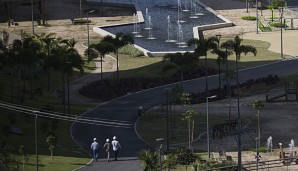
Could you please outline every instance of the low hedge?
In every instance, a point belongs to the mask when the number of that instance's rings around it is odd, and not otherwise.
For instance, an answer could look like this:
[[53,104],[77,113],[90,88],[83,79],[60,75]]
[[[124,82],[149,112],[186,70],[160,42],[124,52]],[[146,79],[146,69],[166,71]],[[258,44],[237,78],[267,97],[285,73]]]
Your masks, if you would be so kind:
[[241,19],[246,20],[252,21],[256,20],[256,17],[252,16],[245,16],[241,17]]

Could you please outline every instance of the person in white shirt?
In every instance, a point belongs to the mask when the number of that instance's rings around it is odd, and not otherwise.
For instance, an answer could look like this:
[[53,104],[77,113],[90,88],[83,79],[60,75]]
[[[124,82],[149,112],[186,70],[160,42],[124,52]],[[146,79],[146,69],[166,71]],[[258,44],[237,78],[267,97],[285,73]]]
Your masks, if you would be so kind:
[[94,138],[93,141],[93,143],[91,145],[91,149],[93,153],[93,160],[96,161],[97,161],[98,157],[98,153],[99,145],[96,140],[98,139]]
[[121,148],[121,147],[120,143],[117,141],[117,137],[115,135],[113,138],[112,145],[115,156],[115,161],[117,161],[118,154],[118,150],[122,149]]

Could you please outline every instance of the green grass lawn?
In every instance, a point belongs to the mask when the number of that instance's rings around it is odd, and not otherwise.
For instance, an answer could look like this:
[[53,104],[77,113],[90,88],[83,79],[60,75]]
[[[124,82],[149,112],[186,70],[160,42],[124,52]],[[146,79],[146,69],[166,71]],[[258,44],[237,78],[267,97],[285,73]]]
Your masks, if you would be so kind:
[[[166,137],[166,125],[167,123],[166,110],[164,109],[162,114],[160,111],[151,111],[147,113],[141,118],[137,124],[137,130],[141,137],[152,145],[156,147],[156,138],[161,137]],[[181,113],[176,113],[175,118],[176,122],[175,127],[173,130],[173,138],[172,135],[172,125],[170,121],[173,120],[173,117],[169,119],[169,126],[170,144],[174,144],[179,143],[188,142],[188,130],[187,121],[182,119]],[[199,114],[195,119],[194,139],[198,138],[198,135],[206,131],[206,114],[199,113]],[[226,120],[228,120],[228,116],[209,115],[209,127],[211,131],[214,125],[222,123]],[[170,112],[169,117],[172,116]]]
[[[53,161],[52,160],[50,156],[40,155],[39,156],[39,162],[38,166],[39,166],[38,170],[43,171],[70,171],[84,165],[90,161],[92,159],[88,158],[82,158],[70,157],[58,156],[54,156]],[[30,155],[28,159],[29,159],[27,163],[25,165],[25,171],[32,171],[36,170],[36,160],[35,155]],[[19,167],[21,171],[23,168],[22,158],[20,157],[18,157],[19,163]]]
[[[120,76],[121,78],[142,77],[161,77],[162,71],[162,67],[168,64],[167,62],[163,62],[162,56],[152,57],[131,57],[128,55],[121,55],[120,53],[119,58],[120,66],[119,64]],[[279,53],[272,52],[268,50],[270,44],[267,42],[255,40],[248,40],[246,39],[242,41],[244,45],[252,45],[256,47],[258,52],[257,51],[257,56],[253,56],[253,54],[241,55],[241,59],[239,63],[239,67],[242,68],[252,67],[273,62],[277,61],[281,58]],[[217,55],[208,53],[208,67],[218,68],[216,61]],[[228,64],[230,70],[235,68],[235,55],[233,54],[229,56],[229,60]],[[204,57],[199,58],[199,63],[202,67],[204,64]],[[112,78],[116,78],[116,73],[112,74]],[[229,39],[222,39],[221,42],[228,40]],[[111,53],[109,54],[115,57],[115,54]],[[222,71],[226,67],[222,65]],[[168,75],[172,75],[169,72]]]

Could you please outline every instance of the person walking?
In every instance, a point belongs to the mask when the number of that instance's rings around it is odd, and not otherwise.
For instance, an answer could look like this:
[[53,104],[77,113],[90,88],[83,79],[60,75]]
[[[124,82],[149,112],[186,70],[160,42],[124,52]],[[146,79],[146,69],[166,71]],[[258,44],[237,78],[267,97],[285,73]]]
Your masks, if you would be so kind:
[[97,143],[97,139],[95,138],[94,137],[93,142],[91,145],[91,149],[93,153],[93,161],[96,161],[97,163],[98,155],[99,144]]
[[109,162],[110,154],[110,144],[111,146],[110,141],[109,139],[106,139],[106,142],[103,147],[104,147],[107,155],[107,162]]
[[118,150],[122,149],[121,148],[121,147],[120,143],[117,141],[117,137],[115,135],[113,138],[112,145],[115,157],[115,161],[117,161],[118,154]]

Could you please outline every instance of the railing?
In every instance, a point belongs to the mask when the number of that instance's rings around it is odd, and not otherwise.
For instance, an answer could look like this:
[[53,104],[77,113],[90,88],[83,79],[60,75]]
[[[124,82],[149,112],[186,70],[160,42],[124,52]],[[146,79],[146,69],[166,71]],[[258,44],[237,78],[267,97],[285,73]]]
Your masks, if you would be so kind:
[[[274,168],[280,168],[282,167],[287,168],[294,164],[298,164],[298,158],[283,158],[285,159],[267,160],[261,160],[257,162],[256,161],[252,161],[247,163],[244,163],[242,166],[243,170],[252,171],[258,170],[257,169],[257,165],[259,170],[265,170],[269,171]],[[230,171],[228,170],[233,170],[238,167],[236,166],[238,165],[230,165],[232,166],[221,167],[209,169],[206,169],[206,171],[221,170]]]

